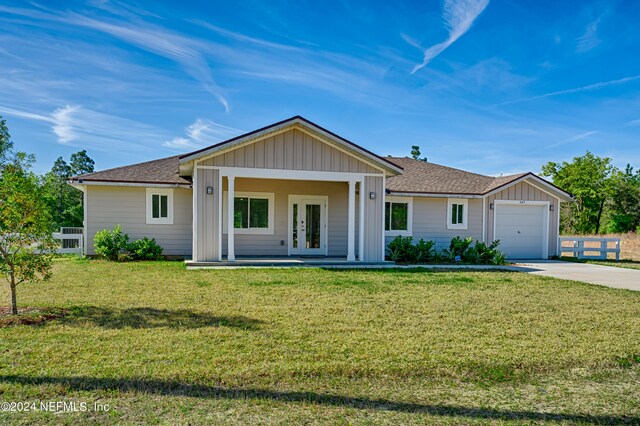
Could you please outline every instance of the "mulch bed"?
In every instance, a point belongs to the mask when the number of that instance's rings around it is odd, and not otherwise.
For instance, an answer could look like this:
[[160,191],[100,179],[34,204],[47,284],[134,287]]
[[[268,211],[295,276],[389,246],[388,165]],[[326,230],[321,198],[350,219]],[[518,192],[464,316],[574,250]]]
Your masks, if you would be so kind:
[[45,322],[63,317],[69,313],[68,309],[45,307],[18,307],[18,315],[11,315],[11,306],[0,306],[0,328],[17,325],[32,325],[41,324]]

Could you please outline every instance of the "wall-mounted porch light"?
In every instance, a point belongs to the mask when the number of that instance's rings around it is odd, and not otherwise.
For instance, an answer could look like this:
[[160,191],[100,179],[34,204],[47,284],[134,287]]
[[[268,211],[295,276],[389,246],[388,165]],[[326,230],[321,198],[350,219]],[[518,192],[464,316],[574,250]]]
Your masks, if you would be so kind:
[[494,203],[490,203],[490,210],[494,210]]
[[211,186],[207,186],[206,191],[206,192],[208,195],[212,195],[213,193],[213,187]]
[[554,205],[552,204],[549,205],[549,210],[553,212],[554,210]]
[[374,192],[370,192],[369,194],[369,198],[372,200],[376,199],[376,193]]

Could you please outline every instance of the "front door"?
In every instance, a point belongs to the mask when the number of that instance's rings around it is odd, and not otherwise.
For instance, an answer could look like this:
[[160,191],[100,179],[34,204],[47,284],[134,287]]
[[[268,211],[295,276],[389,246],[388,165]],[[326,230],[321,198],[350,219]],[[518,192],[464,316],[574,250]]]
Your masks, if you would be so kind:
[[305,196],[291,195],[289,199],[289,223],[290,235],[289,242],[290,254],[299,255],[327,255],[327,196]]

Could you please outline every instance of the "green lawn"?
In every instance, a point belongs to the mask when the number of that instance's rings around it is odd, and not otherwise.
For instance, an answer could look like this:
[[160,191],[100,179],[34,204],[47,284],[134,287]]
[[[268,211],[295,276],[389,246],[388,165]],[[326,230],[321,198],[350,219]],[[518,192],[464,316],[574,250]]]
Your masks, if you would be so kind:
[[346,271],[307,269],[275,269],[186,271],[180,262],[112,264],[105,261],[57,260],[52,281],[20,287],[19,302],[26,306],[53,306],[69,308],[71,315],[39,326],[22,325],[0,328],[0,401],[71,401],[110,404],[110,412],[61,413],[0,413],[0,424],[75,424],[82,422],[123,424],[314,423],[339,424],[463,424],[556,422],[590,424],[640,422],[640,293],[508,272]]
[[585,263],[606,266],[618,267],[622,268],[635,269],[640,269],[640,261],[622,259],[622,260],[617,261],[613,259],[602,260],[598,260],[578,259],[574,257],[566,256],[562,256],[560,260],[578,263]]

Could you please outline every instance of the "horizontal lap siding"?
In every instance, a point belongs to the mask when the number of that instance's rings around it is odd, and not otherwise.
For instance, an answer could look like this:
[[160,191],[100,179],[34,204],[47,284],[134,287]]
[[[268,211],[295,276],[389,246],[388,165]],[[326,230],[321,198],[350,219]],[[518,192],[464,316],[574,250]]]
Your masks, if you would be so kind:
[[518,201],[522,200],[529,201],[547,201],[554,206],[554,211],[549,213],[549,255],[557,254],[558,231],[559,200],[545,192],[525,182],[521,182],[488,197],[486,204],[487,239],[491,241],[494,237],[494,210],[490,210],[490,204],[498,200],[507,200]]
[[306,133],[296,129],[292,129],[287,131],[244,146],[201,162],[202,165],[215,166],[263,168],[271,169],[346,172],[363,173],[382,173],[368,164]]
[[192,249],[192,191],[188,189],[176,188],[173,193],[174,203],[174,223],[170,225],[146,225],[146,187],[87,186],[87,216],[86,220],[87,254],[95,255],[94,240],[95,233],[103,229],[111,229],[119,223],[132,241],[144,237],[154,238],[163,247],[165,255],[190,256]]
[[[472,237],[475,240],[482,240],[482,199],[468,199],[468,225],[467,229],[447,229],[447,220],[448,198],[440,198],[413,197],[413,222],[412,235],[415,242],[421,239],[435,241],[437,249],[448,248],[452,238],[458,236],[462,238]],[[387,235],[386,240],[387,244],[395,237]]]
[[[288,232],[288,224],[289,218],[288,203],[289,195],[323,195],[328,196],[328,256],[347,256],[347,236],[348,184],[344,182],[290,181],[288,180],[235,178],[235,192],[259,192],[274,193],[275,210],[274,215],[274,234],[267,235],[235,234],[235,256],[286,256],[288,252],[289,237]],[[223,255],[227,256],[227,234],[223,233],[222,249]],[[223,177],[223,191],[227,191],[227,179]],[[223,212],[223,220],[226,221],[226,212]],[[283,240],[285,245],[280,245]]]

